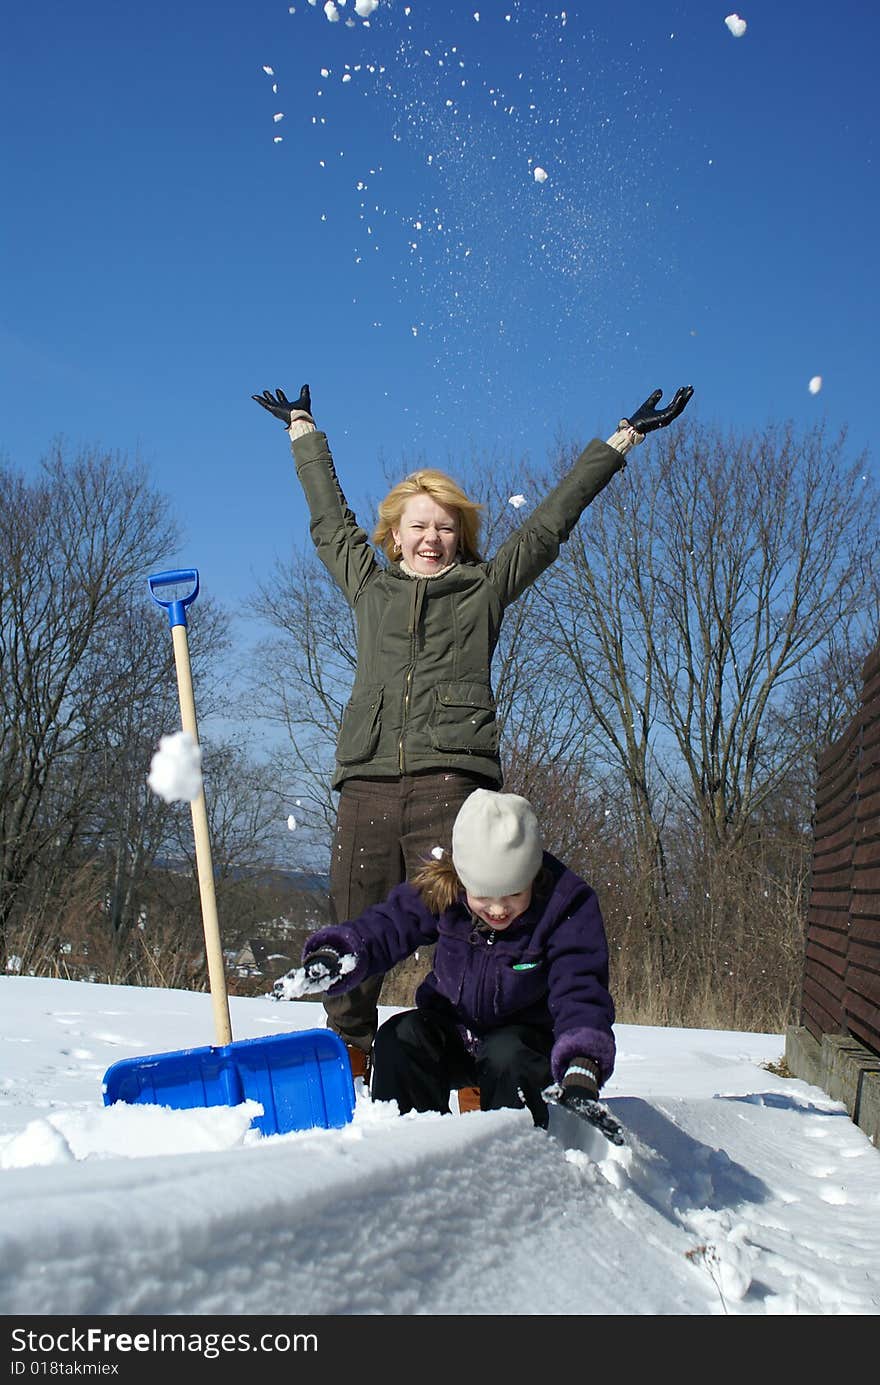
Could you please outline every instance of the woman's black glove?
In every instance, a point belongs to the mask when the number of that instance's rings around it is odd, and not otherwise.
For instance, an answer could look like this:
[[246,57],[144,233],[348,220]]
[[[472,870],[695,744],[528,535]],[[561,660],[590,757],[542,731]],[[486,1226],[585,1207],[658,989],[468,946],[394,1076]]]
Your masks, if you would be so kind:
[[688,386],[678,389],[671,403],[659,411],[655,407],[662,396],[662,389],[656,389],[637,410],[620,424],[627,423],[642,435],[660,428],[667,426],[681,414],[694,392],[694,386]]
[[287,429],[290,425],[293,413],[298,412],[304,412],[311,417],[311,402],[309,384],[304,384],[301,389],[300,395],[297,401],[293,402],[288,400],[283,390],[277,389],[274,395],[270,390],[266,390],[260,395],[251,396],[254,400],[281,421]]

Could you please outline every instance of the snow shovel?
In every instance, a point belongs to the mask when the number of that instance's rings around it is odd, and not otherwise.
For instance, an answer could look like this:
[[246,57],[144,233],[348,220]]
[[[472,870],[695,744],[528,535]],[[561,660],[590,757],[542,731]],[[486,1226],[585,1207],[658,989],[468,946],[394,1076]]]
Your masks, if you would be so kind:
[[[220,937],[205,797],[203,787],[191,804],[208,974],[214,1014],[215,1045],[121,1060],[106,1070],[103,1085],[104,1103],[157,1104],[181,1110],[198,1106],[237,1105],[249,1099],[261,1103],[264,1112],[253,1124],[266,1135],[321,1126],[339,1128],[351,1121],[354,1108],[353,1080],[345,1043],[330,1029],[313,1029],[233,1042]],[[199,593],[199,575],[194,568],[157,573],[148,578],[152,599],[167,611],[172,634],[183,730],[199,745],[188,645],[186,610]],[[186,595],[163,598],[156,591],[169,587],[186,588]]]

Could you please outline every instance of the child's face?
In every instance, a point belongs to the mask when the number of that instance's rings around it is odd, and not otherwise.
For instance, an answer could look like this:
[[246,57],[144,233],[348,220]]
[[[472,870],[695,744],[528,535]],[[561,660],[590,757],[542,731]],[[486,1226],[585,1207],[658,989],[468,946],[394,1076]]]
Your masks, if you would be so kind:
[[507,928],[529,908],[532,896],[532,883],[516,894],[500,897],[477,897],[468,892],[466,898],[468,906],[472,913],[494,929],[503,930]]

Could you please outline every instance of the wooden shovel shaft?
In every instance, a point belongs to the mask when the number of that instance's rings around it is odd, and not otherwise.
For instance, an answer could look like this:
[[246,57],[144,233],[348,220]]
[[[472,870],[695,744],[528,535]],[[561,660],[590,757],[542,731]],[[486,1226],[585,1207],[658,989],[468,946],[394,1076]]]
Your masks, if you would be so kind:
[[[197,867],[210,990],[212,997],[216,1043],[223,1046],[232,1042],[232,1035],[216,901],[205,794],[203,788],[191,804]],[[176,624],[171,626],[183,730],[191,735],[195,743],[199,745],[186,624]]]

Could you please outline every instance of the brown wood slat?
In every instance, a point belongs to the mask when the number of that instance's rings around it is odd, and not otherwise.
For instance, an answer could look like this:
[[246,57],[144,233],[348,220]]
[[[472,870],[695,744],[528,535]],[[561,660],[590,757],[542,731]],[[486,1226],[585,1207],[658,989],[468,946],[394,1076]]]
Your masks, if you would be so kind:
[[826,783],[833,778],[839,768],[851,755],[860,735],[862,717],[857,715],[838,739],[824,747],[818,758],[818,770],[820,778]]
[[820,779],[817,785],[813,817],[818,822],[824,822],[840,814],[855,797],[858,781],[858,759],[847,765],[846,774],[840,776],[832,783]]
[[876,1005],[857,996],[851,996],[849,1005],[844,1011],[842,1017],[844,1023],[851,1032],[859,1027],[860,1032],[868,1036],[864,1041],[875,1051],[880,1037],[880,1029],[878,1029],[878,1011]]
[[849,942],[849,930],[841,931],[832,930],[827,928],[817,928],[809,927],[807,936],[806,948],[809,953],[817,949],[823,949],[828,953],[845,957]]
[[806,1028],[816,1041],[821,1043],[822,1035],[830,1031],[826,1026],[824,1017],[814,1017],[807,1009],[802,1009],[801,1014],[801,1025]]
[[863,682],[867,683],[873,679],[875,675],[880,675],[880,643],[869,652],[864,661],[862,667],[862,674]]
[[857,796],[857,780],[854,774],[851,780],[842,791],[833,795],[826,793],[821,802],[817,799],[813,815],[814,828],[820,835],[826,835],[829,831],[845,824],[853,814]]
[[835,958],[830,954],[808,951],[805,958],[805,974],[822,986],[838,1001],[842,998],[846,984],[847,961],[845,957]]
[[872,763],[863,755],[861,762],[858,786],[858,799],[863,800],[870,795],[880,791],[880,759]]
[[821,879],[824,883],[828,876],[851,870],[853,863],[853,826],[851,822],[848,829],[848,839],[841,844],[817,841],[817,848],[814,854],[813,871],[813,879]]
[[863,690],[860,718],[864,729],[871,729],[878,722],[878,708],[880,708],[880,679],[873,681],[873,692],[867,696],[863,696],[867,689]]
[[821,998],[823,1003],[833,1010],[838,1011],[845,991],[845,985],[843,971],[838,974],[834,969],[823,964],[821,960],[808,956],[805,963],[805,978],[804,985],[810,994]]
[[824,1032],[834,1032],[840,1025],[841,1010],[836,1001],[825,993],[815,983],[811,982],[805,986],[803,997],[803,1012],[808,1014],[819,1024],[823,1026]]
[[811,978],[805,978],[803,1003],[805,1010],[823,1026],[823,1032],[836,1033],[842,1025],[842,1008],[838,1000],[832,996],[820,985]]
[[810,903],[812,907],[840,912],[845,916],[848,912],[851,893],[849,889],[835,891],[815,890],[811,892]]
[[880,897],[875,893],[858,893],[854,890],[851,898],[850,909],[850,917],[857,917],[876,918],[880,912]]
[[859,804],[853,799],[846,806],[846,811],[835,815],[827,815],[825,819],[814,818],[812,825],[813,844],[816,855],[820,857],[847,847],[852,843],[852,824],[857,821],[866,821],[865,817],[859,818],[858,810]]
[[849,936],[849,946],[861,944],[880,950],[880,922],[875,918],[853,918],[850,923]]
[[863,1002],[868,1003],[876,1010],[880,1009],[880,974],[850,964],[847,969],[846,978],[847,995],[844,1000],[844,1004],[849,1004],[848,997],[853,996],[859,997]]
[[848,894],[838,907],[828,907],[820,904],[811,897],[808,910],[808,923],[817,927],[826,927],[834,931],[846,930],[849,922],[849,913],[848,906],[849,898]]
[[880,1054],[880,1033],[870,1025],[861,1024],[858,1018],[853,1018],[847,1026],[847,1033],[851,1033],[852,1037],[875,1054]]

